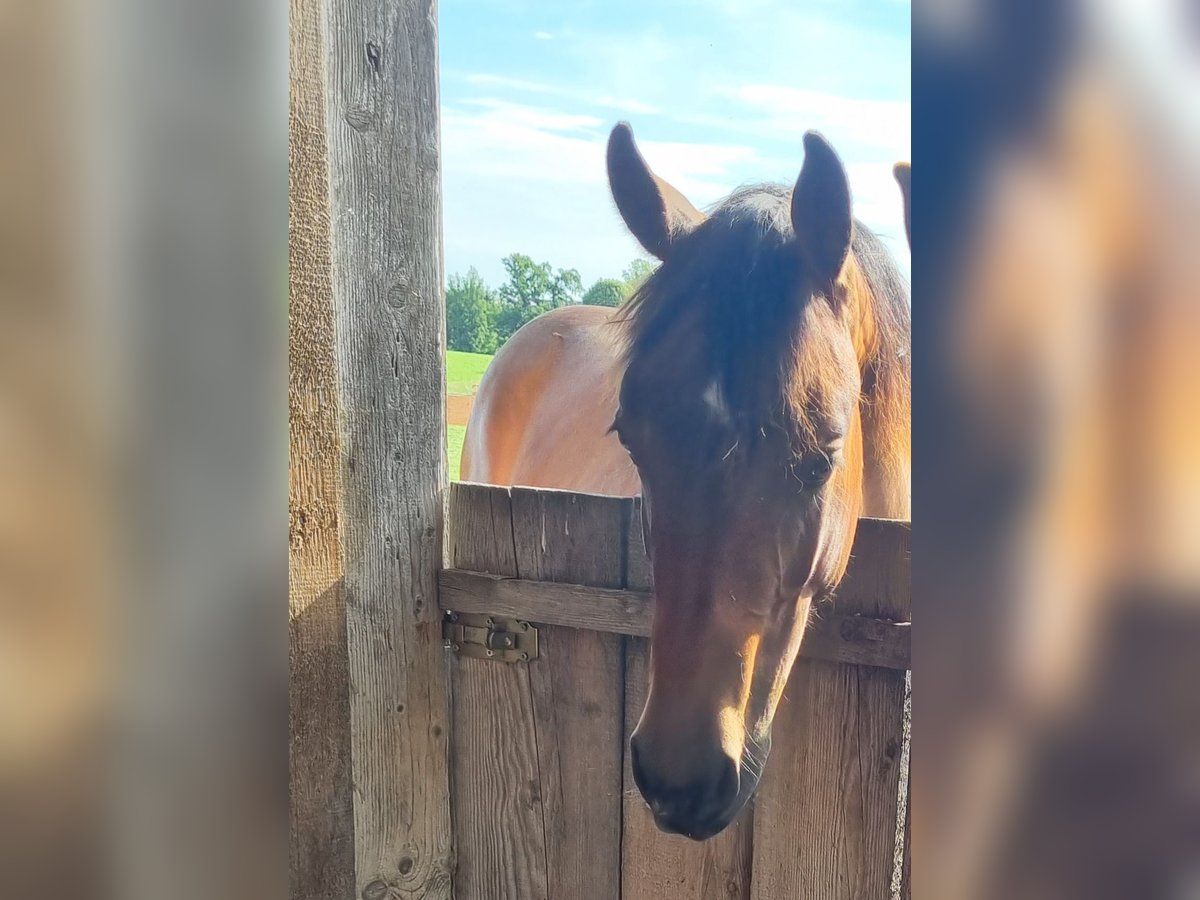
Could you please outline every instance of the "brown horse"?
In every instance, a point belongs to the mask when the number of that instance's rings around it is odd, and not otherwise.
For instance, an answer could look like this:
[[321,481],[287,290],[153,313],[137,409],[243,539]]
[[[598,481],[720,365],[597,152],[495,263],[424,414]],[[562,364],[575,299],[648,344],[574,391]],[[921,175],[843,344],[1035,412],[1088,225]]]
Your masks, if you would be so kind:
[[816,133],[805,135],[805,161],[796,185],[741,188],[706,216],[649,170],[626,124],[619,124],[608,141],[608,174],[616,205],[633,235],[663,263],[619,312],[578,306],[557,310],[529,323],[498,355],[482,383],[464,448],[462,476],[469,480],[640,496],[656,591],[649,699],[630,743],[634,777],[660,828],[702,840],[726,828],[754,792],[768,751],[772,718],[799,647],[811,605],[829,594],[844,573],[859,516],[909,516],[910,316],[905,285],[879,240],[852,218],[847,174],[832,148]]

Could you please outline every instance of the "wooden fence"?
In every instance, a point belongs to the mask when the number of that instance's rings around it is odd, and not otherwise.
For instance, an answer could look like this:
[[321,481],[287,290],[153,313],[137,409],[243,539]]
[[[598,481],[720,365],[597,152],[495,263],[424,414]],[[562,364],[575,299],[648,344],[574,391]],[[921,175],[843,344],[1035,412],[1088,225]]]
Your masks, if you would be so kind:
[[704,845],[658,833],[631,780],[626,749],[646,694],[648,640],[654,604],[635,500],[462,484],[451,487],[447,550],[453,566],[439,574],[440,605],[447,613],[446,635],[460,649],[451,658],[451,800],[456,858],[454,896],[459,900],[518,900],[576,898],[655,900],[727,898],[879,899],[904,893],[898,849],[905,845],[900,805],[906,671],[909,658],[909,525],[866,519],[860,525],[851,566],[834,605],[821,610],[811,626],[776,721],[772,754],[757,798],[728,831]]
[[776,721],[774,749],[756,802],[731,829],[701,845],[657,832],[631,783],[624,748],[645,695],[650,578],[633,500],[456,485],[447,501],[436,5],[416,0],[290,0],[289,553],[291,893],[294,898],[513,900],[784,898],[879,900],[893,892],[898,811],[908,639],[908,528],[898,523],[863,521],[841,599],[813,625]]

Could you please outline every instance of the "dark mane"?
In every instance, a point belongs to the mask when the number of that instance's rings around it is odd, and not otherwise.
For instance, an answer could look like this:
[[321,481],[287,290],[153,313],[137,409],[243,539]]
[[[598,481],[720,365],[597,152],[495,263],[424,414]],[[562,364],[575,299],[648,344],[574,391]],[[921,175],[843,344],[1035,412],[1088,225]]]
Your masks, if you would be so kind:
[[887,249],[873,232],[856,220],[851,252],[873,302],[872,309],[877,337],[875,352],[866,369],[863,387],[864,395],[873,403],[871,413],[886,431],[894,434],[909,431],[911,415],[911,310],[908,285]]
[[[691,375],[716,379],[745,427],[752,430],[787,417],[782,402],[794,373],[794,362],[804,308],[812,299],[795,241],[790,214],[791,186],[767,184],[740,188],[710,212],[705,221],[676,245],[671,263],[660,267],[629,299],[620,318],[629,324],[627,362],[632,367],[683,328],[707,371]],[[878,341],[864,373],[864,394],[869,401],[904,398],[904,408],[893,413],[907,416],[910,379],[910,313],[905,280],[877,236],[856,220],[851,250],[852,266],[864,282]],[[894,414],[880,407],[879,415]]]

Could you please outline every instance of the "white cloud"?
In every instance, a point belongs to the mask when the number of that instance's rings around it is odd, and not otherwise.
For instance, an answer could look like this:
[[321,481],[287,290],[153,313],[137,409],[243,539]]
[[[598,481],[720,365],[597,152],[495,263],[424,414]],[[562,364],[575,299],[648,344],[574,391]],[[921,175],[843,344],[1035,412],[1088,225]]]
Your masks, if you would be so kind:
[[651,115],[660,112],[657,108],[637,100],[616,97],[606,94],[597,94],[589,91],[485,73],[472,73],[466,75],[464,80],[469,84],[562,98],[588,105],[617,110],[633,114]]
[[747,114],[733,119],[707,116],[686,117],[686,121],[718,127],[746,129],[776,139],[798,138],[811,128],[820,131],[836,146],[853,143],[890,151],[896,160],[909,158],[911,142],[911,103],[907,101],[860,99],[831,93],[767,84],[751,84],[718,92],[748,108]]
[[636,100],[615,98],[605,95],[592,99],[596,105],[638,115],[654,115],[661,112],[657,107]]
[[[640,252],[615,211],[608,189],[604,156],[608,124],[598,119],[488,98],[442,109],[442,129],[445,241],[449,273],[476,264],[487,279],[500,279],[500,258],[512,252],[524,252],[558,266],[579,268],[586,282],[616,274]],[[643,140],[639,145],[654,169],[702,207],[720,199],[734,186],[761,167],[757,151],[745,145]]]
[[761,158],[754,148],[743,145],[736,145],[638,140],[639,148],[653,170],[679,190],[697,207],[706,207],[722,199],[739,183],[755,176],[756,170],[761,170]]
[[898,27],[886,32],[868,17],[847,16],[834,1],[800,4],[774,0],[706,0],[681,27],[668,29],[657,23],[631,29],[593,31],[577,37],[578,59],[571,65],[582,84],[603,85],[606,90],[656,105],[667,114],[689,116],[725,114],[718,95],[742,84],[784,85],[823,90],[835,96],[904,98],[907,93],[911,55],[908,34]]
[[[608,132],[608,122],[593,116],[572,114],[490,98],[464,100],[461,108],[444,108],[442,114],[443,164],[448,181],[455,171],[474,171],[529,181],[575,180],[603,183],[605,176],[604,149]],[[641,140],[641,149],[656,170],[685,193],[696,192],[700,204],[721,195],[713,195],[759,159],[756,149],[743,145]]]
[[546,41],[555,39],[552,33],[545,31],[536,31],[533,35],[535,39],[540,40]]
[[604,121],[594,116],[558,112],[493,98],[468,98],[461,102],[465,106],[486,110],[486,117],[492,121],[500,120],[510,125],[551,132],[593,130],[603,125]]
[[712,9],[727,17],[738,19],[750,16],[758,16],[764,14],[773,7],[777,6],[777,0],[703,0],[702,5]]

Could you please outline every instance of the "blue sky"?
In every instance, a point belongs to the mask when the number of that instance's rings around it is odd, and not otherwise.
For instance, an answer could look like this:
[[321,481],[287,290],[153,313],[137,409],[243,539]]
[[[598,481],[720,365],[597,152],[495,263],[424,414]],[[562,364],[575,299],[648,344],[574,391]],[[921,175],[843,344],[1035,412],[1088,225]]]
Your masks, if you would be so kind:
[[569,2],[510,0],[444,0],[439,4],[445,249],[448,274],[476,267],[491,284],[502,282],[501,258],[513,251],[581,272],[586,287],[599,277],[618,276],[631,259],[645,255],[624,228],[608,193],[602,156],[608,132],[616,121],[627,119],[649,164],[703,210],[743,183],[765,181],[794,182],[802,161],[801,134],[814,127],[829,138],[847,165],[858,217],[882,235],[906,273],[910,269],[899,192],[890,175],[893,162],[910,158],[910,5],[902,0],[688,0]]

